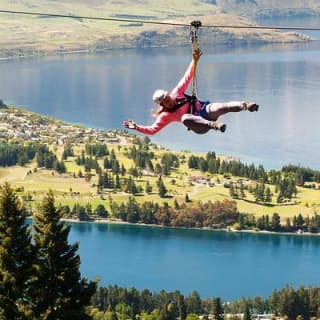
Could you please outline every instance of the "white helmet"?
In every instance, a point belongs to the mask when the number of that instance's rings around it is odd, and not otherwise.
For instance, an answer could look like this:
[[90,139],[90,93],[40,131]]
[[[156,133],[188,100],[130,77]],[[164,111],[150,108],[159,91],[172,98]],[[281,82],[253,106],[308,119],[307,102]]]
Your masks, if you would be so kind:
[[153,101],[158,104],[161,104],[165,97],[166,97],[168,93],[166,90],[160,89],[158,89],[154,92],[153,97]]

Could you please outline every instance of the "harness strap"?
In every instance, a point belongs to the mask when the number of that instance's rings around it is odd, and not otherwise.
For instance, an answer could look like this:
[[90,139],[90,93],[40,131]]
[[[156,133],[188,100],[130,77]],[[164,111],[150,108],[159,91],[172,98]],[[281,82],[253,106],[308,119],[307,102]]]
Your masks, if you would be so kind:
[[169,112],[173,112],[175,111],[187,103],[189,103],[189,105],[188,112],[186,113],[194,114],[196,110],[196,103],[198,100],[201,105],[208,103],[207,102],[201,101],[194,95],[192,95],[184,94],[184,97],[182,98],[176,99],[176,103],[174,107],[169,110],[165,110]]

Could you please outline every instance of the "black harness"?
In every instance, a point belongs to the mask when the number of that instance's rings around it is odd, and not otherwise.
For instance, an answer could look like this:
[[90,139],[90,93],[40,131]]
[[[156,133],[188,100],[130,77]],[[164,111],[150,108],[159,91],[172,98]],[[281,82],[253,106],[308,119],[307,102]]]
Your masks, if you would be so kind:
[[[193,96],[185,94],[183,98],[176,99],[176,103],[174,107],[169,109],[166,109],[166,111],[171,113],[174,112],[181,107],[187,103],[189,104],[188,113],[194,114],[194,112],[196,109],[196,101],[198,100],[196,96]],[[200,101],[201,105],[202,104],[204,103]]]

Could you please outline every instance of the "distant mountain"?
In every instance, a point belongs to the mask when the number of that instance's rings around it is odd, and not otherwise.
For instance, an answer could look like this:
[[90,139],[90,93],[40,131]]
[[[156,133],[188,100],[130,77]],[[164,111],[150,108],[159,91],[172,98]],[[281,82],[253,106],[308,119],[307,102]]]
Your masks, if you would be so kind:
[[313,16],[320,16],[320,1],[318,0],[249,0],[204,0],[205,2],[210,3],[216,5],[220,8],[227,13],[235,13],[241,15],[252,17],[270,17]]
[[99,9],[101,14],[111,12],[118,8],[119,13],[125,12],[132,14],[142,10],[157,16],[169,15],[169,12],[176,11],[178,16],[192,15],[189,11],[193,11],[194,15],[205,14],[204,10],[210,10],[215,12],[230,13],[252,17],[261,17],[266,16],[270,17],[307,16],[314,16],[320,15],[320,0],[193,0],[178,1],[170,0],[49,0],[45,1],[41,0],[2,0],[0,6],[4,8],[9,6],[14,7],[26,7],[30,9],[41,8],[57,8],[68,7],[77,10],[77,7],[82,9],[95,10]]

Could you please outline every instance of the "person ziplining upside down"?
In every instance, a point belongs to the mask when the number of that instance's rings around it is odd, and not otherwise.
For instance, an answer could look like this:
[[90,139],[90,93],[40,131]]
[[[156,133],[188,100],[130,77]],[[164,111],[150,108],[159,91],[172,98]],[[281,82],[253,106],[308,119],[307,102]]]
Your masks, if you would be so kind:
[[181,122],[190,130],[198,134],[204,134],[211,130],[215,130],[223,132],[226,130],[226,124],[218,122],[219,117],[227,113],[244,111],[246,110],[252,112],[258,111],[259,105],[253,102],[243,101],[218,102],[210,103],[209,101],[203,102],[194,96],[188,96],[185,93],[194,77],[197,63],[202,54],[200,49],[193,50],[193,56],[192,60],[183,76],[176,86],[170,93],[165,90],[161,89],[156,90],[153,95],[153,101],[159,106],[155,112],[156,120],[152,125],[148,126],[139,125],[132,120],[127,120],[123,122],[124,128],[134,129],[141,133],[148,135],[153,135],[172,122]]

